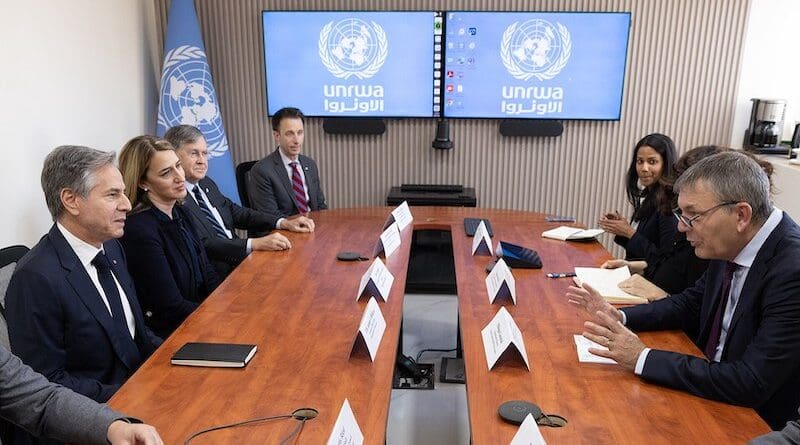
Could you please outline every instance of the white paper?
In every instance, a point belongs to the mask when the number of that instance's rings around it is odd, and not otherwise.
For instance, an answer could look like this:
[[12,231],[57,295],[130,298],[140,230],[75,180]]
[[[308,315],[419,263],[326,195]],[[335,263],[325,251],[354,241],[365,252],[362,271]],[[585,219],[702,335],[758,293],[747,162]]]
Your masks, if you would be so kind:
[[400,231],[401,231],[406,227],[413,221],[413,217],[410,211],[407,201],[405,201],[398,206],[391,213],[394,219],[397,224]]
[[364,437],[358,425],[353,412],[350,406],[348,399],[345,399],[341,409],[328,440],[326,445],[362,445],[364,441]]
[[472,251],[472,255],[475,255],[480,249],[482,253],[488,253],[488,255],[491,255],[491,239],[489,236],[488,231],[483,220],[481,220],[476,230],[475,234],[473,238]]
[[595,348],[603,350],[608,350],[607,348],[580,335],[576,334],[574,337],[574,341],[576,346],[579,362],[592,363],[596,363],[617,364],[614,360],[608,358],[595,355],[589,352],[588,348]]
[[513,345],[520,353],[527,368],[530,369],[528,360],[521,332],[509,312],[502,306],[497,314],[481,332],[487,364],[490,371],[499,358],[507,349]]
[[526,417],[509,445],[547,445],[532,414],[529,413]]
[[566,240],[580,240],[593,238],[605,232],[601,229],[584,229],[566,226],[560,226],[560,227],[543,232],[542,237],[565,241]]
[[371,360],[374,361],[379,346],[386,327],[386,323],[379,306],[375,298],[370,298],[361,319],[359,326],[359,333],[363,338],[369,352]]
[[369,286],[369,290],[374,292],[385,301],[388,301],[389,296],[394,277],[381,260],[380,258],[375,258],[373,262],[365,273],[361,278],[356,299],[357,301]]
[[633,303],[646,302],[646,299],[632,295],[620,289],[618,284],[631,277],[630,272],[627,266],[614,269],[593,268],[575,267],[576,278],[576,282],[580,284],[587,283],[593,288],[597,290],[604,298],[612,302],[618,302],[623,303],[628,302]]
[[490,304],[497,298],[504,282],[505,282],[509,290],[513,303],[516,304],[515,284],[515,280],[510,269],[502,258],[500,258],[495,265],[485,280],[487,290]]
[[385,257],[388,259],[391,254],[398,248],[401,242],[400,234],[399,229],[397,222],[393,222],[380,236],[380,241],[382,244]]

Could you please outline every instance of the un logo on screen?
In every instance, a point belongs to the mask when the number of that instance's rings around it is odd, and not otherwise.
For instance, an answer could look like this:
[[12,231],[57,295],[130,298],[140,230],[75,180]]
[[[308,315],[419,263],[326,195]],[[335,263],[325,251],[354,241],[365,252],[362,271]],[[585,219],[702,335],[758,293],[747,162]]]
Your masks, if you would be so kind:
[[185,45],[171,50],[166,54],[161,83],[161,104],[158,117],[158,125],[165,129],[181,124],[192,125],[200,129],[206,139],[210,155],[215,157],[225,154],[229,149],[216,99],[209,69],[204,52],[196,47]]
[[502,38],[500,55],[503,63],[510,74],[514,77],[521,80],[528,80],[535,77],[539,80],[547,80],[556,76],[565,66],[571,54],[571,37],[566,27],[558,22],[554,27],[550,22],[540,19],[535,19],[523,22],[515,22],[506,29]]
[[355,18],[350,18],[335,22],[330,22],[324,26],[320,32],[318,47],[319,56],[323,64],[331,74],[339,78],[346,79],[354,76],[360,79],[366,79],[375,75],[383,65],[388,54],[388,44],[386,34],[382,27],[374,21],[368,22]]

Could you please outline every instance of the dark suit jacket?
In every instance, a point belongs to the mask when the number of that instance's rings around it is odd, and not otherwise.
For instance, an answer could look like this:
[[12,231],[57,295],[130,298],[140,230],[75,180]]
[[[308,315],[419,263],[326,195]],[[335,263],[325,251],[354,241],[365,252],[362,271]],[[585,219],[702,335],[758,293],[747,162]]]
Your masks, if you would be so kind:
[[6,298],[6,314],[12,351],[27,364],[50,380],[100,402],[105,402],[154,350],[161,343],[145,325],[134,285],[126,269],[126,259],[118,241],[112,239],[104,244],[104,251],[112,263],[113,273],[126,293],[135,321],[135,343],[138,354],[132,355],[122,342],[134,341],[121,335],[94,285],[79,259],[55,224],[32,250],[21,259],[11,279]]
[[275,229],[278,217],[266,212],[257,211],[237,205],[221,193],[214,181],[209,178],[203,178],[198,184],[219,213],[226,228],[233,233],[233,239],[224,239],[217,235],[212,225],[196,202],[193,196],[187,196],[184,203],[184,208],[192,217],[195,226],[208,256],[219,275],[225,277],[247,256],[246,247],[246,239],[239,238],[235,233],[235,229],[241,229],[256,232],[264,232]]
[[[164,221],[162,212],[154,207],[129,215],[125,227],[125,233],[121,240],[129,259],[129,270],[134,279],[143,311],[149,326],[159,335],[165,338],[220,284],[219,277],[210,263],[190,218],[179,204],[173,208],[174,219]],[[181,223],[188,230],[193,239],[192,246],[188,249],[181,231]],[[199,263],[201,276],[197,277],[193,271],[191,255],[195,257]],[[156,212],[162,214],[161,219]]]
[[[273,153],[257,162],[250,171],[248,191],[251,205],[254,209],[267,212],[281,217],[285,217],[300,213],[294,200],[294,195],[291,182],[283,163],[278,148]],[[309,197],[308,203],[311,211],[328,209],[320,182],[319,174],[316,163],[310,158],[301,154],[298,159],[304,173]]]
[[651,214],[641,219],[634,234],[630,239],[622,236],[615,236],[614,241],[626,250],[625,258],[629,260],[637,260],[646,259],[658,250],[673,242],[677,233],[677,219],[671,214],[667,215],[663,214],[656,210]]
[[[686,391],[702,397],[755,408],[773,429],[779,428],[794,416],[800,400],[797,384],[800,379],[800,227],[785,214],[757,254],[743,286],[724,346],[721,362],[712,363],[703,358],[653,349],[649,354],[642,373],[644,379],[666,386]],[[694,342],[702,349],[708,339],[715,303],[721,286],[724,261],[712,261],[706,273],[693,288],[650,304],[624,309],[629,327],[634,330],[681,329],[699,332]]]
[[687,241],[684,233],[678,232],[672,243],[668,243],[647,257],[648,265],[643,274],[646,278],[669,294],[677,294],[694,285],[699,278],[704,274],[708,267],[709,261],[697,257],[691,244]]

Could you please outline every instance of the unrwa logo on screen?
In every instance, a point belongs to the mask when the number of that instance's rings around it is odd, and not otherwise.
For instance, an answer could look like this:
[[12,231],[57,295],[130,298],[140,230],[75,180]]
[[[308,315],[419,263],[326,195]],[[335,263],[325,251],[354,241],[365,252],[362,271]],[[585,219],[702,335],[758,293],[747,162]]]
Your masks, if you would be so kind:
[[318,44],[318,50],[320,59],[329,72],[338,78],[347,79],[354,76],[360,79],[366,79],[375,75],[380,69],[386,60],[388,53],[388,43],[386,33],[380,25],[373,21],[369,23],[356,18],[350,18],[335,22],[331,21],[321,29]]
[[214,157],[221,156],[228,151],[228,144],[217,103],[209,69],[204,52],[199,48],[187,45],[182,45],[168,52],[165,58],[161,83],[161,104],[159,108],[158,123],[165,131],[173,126],[181,124],[193,125],[201,130],[207,142],[210,156]]
[[535,77],[539,80],[547,80],[556,76],[566,65],[571,53],[571,35],[565,26],[558,22],[554,27],[550,22],[539,19],[534,19],[521,23],[516,21],[506,29],[502,37],[500,53],[503,64],[512,76],[521,80],[528,80]]

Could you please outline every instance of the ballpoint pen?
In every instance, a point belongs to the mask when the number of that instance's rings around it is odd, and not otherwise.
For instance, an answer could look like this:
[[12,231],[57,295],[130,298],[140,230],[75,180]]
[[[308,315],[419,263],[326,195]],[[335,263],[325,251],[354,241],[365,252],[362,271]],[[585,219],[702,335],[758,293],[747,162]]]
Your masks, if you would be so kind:
[[546,273],[547,277],[552,278],[561,278],[570,277],[574,277],[577,275],[573,272],[568,272],[566,273]]

